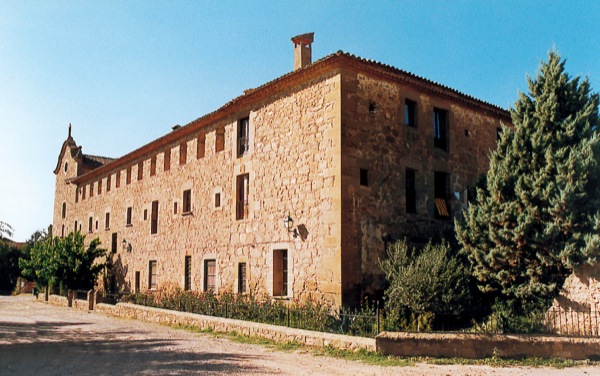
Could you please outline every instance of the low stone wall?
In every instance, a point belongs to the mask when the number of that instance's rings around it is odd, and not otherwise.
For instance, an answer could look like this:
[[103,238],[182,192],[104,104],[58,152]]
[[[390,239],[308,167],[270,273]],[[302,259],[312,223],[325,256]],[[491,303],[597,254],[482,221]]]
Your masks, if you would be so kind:
[[[55,305],[63,306],[68,307],[69,305],[68,299],[69,298],[58,295],[49,295],[48,299],[48,303]],[[42,293],[42,300],[44,299],[44,295]]]
[[77,299],[73,299],[72,303],[72,307],[79,310],[89,311],[90,309],[88,300]]
[[532,357],[550,358],[555,357],[578,360],[593,359],[600,359],[600,340],[596,338],[565,337],[526,335],[501,335],[493,334],[449,333],[444,334],[436,333],[402,333],[382,332],[376,339],[376,349],[384,354],[406,357],[418,356],[445,357],[478,358],[497,356],[509,358]]
[[142,306],[125,303],[114,305],[100,303],[95,306],[94,311],[110,315],[141,320],[149,322],[171,325],[195,326],[204,329],[210,329],[217,332],[235,332],[246,335],[264,338],[280,342],[295,341],[313,347],[323,347],[330,346],[334,348],[355,351],[361,349],[376,351],[375,339],[317,332],[238,320],[214,317]]

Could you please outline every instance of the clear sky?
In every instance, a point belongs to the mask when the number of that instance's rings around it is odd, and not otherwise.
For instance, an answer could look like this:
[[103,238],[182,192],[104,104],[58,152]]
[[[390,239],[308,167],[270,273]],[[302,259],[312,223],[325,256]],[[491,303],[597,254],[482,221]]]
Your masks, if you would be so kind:
[[314,31],[313,60],[341,50],[403,69],[505,108],[512,106],[519,90],[526,91],[526,74],[533,75],[550,48],[556,48],[567,61],[567,70],[572,75],[589,76],[594,90],[600,91],[600,1],[464,1],[198,1],[50,1],[3,0],[0,4],[0,218],[15,228],[14,240],[25,241],[35,230],[47,227],[52,220],[55,175],[53,171],[70,122],[73,126],[73,137],[86,154],[116,157],[123,155],[170,131],[174,124],[183,125],[221,106],[247,89],[260,85],[293,70],[293,47],[290,37]]

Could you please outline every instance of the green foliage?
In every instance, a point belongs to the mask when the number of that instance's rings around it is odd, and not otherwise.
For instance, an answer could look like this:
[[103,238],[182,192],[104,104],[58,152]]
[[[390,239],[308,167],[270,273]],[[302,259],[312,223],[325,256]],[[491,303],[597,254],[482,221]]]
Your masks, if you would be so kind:
[[19,264],[25,277],[34,280],[38,286],[61,286],[61,291],[66,288],[78,290],[85,290],[93,288],[97,281],[98,276],[104,269],[106,262],[106,250],[99,247],[99,239],[92,240],[86,249],[84,242],[86,237],[77,232],[73,232],[64,238],[47,236],[44,240],[35,242],[31,250],[29,259],[20,259]]
[[478,189],[476,199],[465,212],[464,222],[456,224],[457,237],[464,253],[470,261],[481,291],[510,304],[506,305],[514,314],[521,315],[531,309],[538,310],[548,306],[557,294],[574,267],[583,262],[596,263],[600,254],[600,163],[600,146],[597,133],[600,122],[598,116],[598,94],[591,94],[589,81],[570,77],[564,70],[565,61],[554,51],[550,51],[547,62],[542,63],[536,78],[528,78],[529,94],[521,94],[511,112],[514,128],[513,132],[504,127],[496,150],[491,155],[490,168],[484,189]]
[[245,295],[226,292],[220,295],[216,295],[212,292],[183,291],[175,285],[164,285],[156,291],[149,291],[145,293],[139,293],[124,297],[124,300],[135,304],[194,313],[291,327],[324,332],[351,334],[361,336],[373,337],[378,334],[376,330],[377,320],[374,305],[366,305],[359,312],[343,309],[339,312],[326,305],[310,300],[304,302],[275,300],[265,296]]
[[20,270],[18,262],[19,258],[23,257],[25,251],[20,249],[13,244],[0,240],[0,291],[5,292],[11,291],[15,288],[17,279],[20,275]]
[[429,328],[436,315],[450,316],[460,314],[465,308],[469,302],[471,295],[469,287],[469,274],[459,259],[451,255],[450,249],[447,243],[437,244],[428,243],[422,250],[408,246],[406,239],[392,244],[387,251],[387,259],[379,261],[390,287],[385,292],[387,298],[386,309],[410,316],[409,322],[404,322],[403,326],[410,326],[410,322],[416,323],[416,330]]

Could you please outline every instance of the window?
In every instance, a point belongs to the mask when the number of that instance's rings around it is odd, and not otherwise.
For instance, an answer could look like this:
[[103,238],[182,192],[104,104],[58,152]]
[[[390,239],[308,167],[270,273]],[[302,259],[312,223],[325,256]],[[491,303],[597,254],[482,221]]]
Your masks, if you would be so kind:
[[164,153],[164,171],[166,171],[170,170],[170,164],[171,150],[169,147]]
[[65,227],[63,223],[61,231],[61,237],[64,237],[64,233]]
[[416,127],[417,126],[416,119],[416,115],[417,103],[411,100],[407,99],[405,101],[405,124],[408,126],[412,127]]
[[117,251],[117,233],[112,233],[111,240],[111,251],[112,253],[116,253]]
[[147,219],[147,211],[148,213],[147,209],[144,209],[143,216],[143,220],[146,221]]
[[75,192],[75,203],[77,203],[79,199],[80,190],[78,187]]
[[88,220],[88,233],[92,233],[93,231],[93,218],[90,216]]
[[65,219],[66,217],[66,202],[63,202],[62,207],[62,218]]
[[287,250],[274,250],[273,257],[273,296],[288,296],[288,254]]
[[83,185],[82,190],[82,199],[83,201],[86,197],[86,185]]
[[143,179],[143,173],[144,169],[143,164],[144,166],[143,161],[140,161],[138,164],[138,169],[137,180],[139,181]]
[[66,173],[68,169],[68,162],[65,162],[64,168],[64,172]]
[[237,134],[237,156],[240,157],[248,153],[249,143],[249,118],[245,118],[238,121]]
[[157,233],[158,225],[158,201],[153,201],[152,203],[151,216],[151,234],[155,234]]
[[242,262],[238,264],[238,293],[242,294],[246,292],[246,262]]
[[449,195],[449,174],[443,172],[439,172],[435,171],[434,174],[434,184],[435,206],[435,217],[442,219],[450,219],[450,204],[448,199]]
[[134,292],[137,293],[141,292],[140,291],[140,273],[139,271],[135,271],[135,288]]
[[153,156],[150,161],[150,176],[155,176],[156,174],[156,156]]
[[126,170],[126,183],[128,186],[131,182],[131,171],[132,169],[130,165]]
[[236,193],[236,220],[244,219],[248,219],[248,202],[249,186],[249,174],[245,174],[237,176]]
[[99,227],[99,223],[97,219],[95,222],[95,230],[97,231]]
[[416,171],[412,169],[407,168],[405,171],[405,185],[406,213],[416,213]]
[[369,113],[373,115],[377,113],[377,106],[375,102],[370,102],[368,107]]
[[174,214],[177,214],[178,212],[178,207],[177,202],[174,202]]
[[183,214],[190,213],[191,211],[191,190],[184,190],[183,193],[183,205],[182,210]]
[[224,150],[225,138],[225,132],[224,127],[220,127],[216,129],[215,150],[215,152],[219,152]]
[[78,230],[78,222],[79,221],[75,220],[74,225],[74,232],[77,232]]
[[185,165],[187,161],[187,142],[184,142],[181,144],[180,145],[179,164],[181,165]]
[[101,180],[97,182],[97,193],[99,196],[102,192],[102,180]]
[[205,134],[204,132],[200,132],[200,133],[197,140],[197,159],[203,158],[205,155]]
[[149,289],[156,289],[157,287],[157,262],[156,260],[152,260],[150,261],[149,262],[149,275],[148,273],[149,278],[148,285]]
[[89,196],[90,198],[94,196],[94,183],[90,183],[89,188],[90,186],[89,191]]
[[184,277],[184,290],[189,291],[187,290],[191,290],[191,256],[185,256]]
[[121,173],[119,170],[116,174],[116,188],[119,188],[120,187]]
[[126,213],[126,226],[132,226],[132,207],[128,207]]
[[110,214],[108,211],[105,215],[105,228],[106,230],[110,229]]
[[433,114],[434,136],[434,147],[448,151],[448,140],[447,135],[448,131],[447,116],[447,111],[435,108]]
[[368,186],[369,184],[368,175],[369,177],[368,170],[366,169],[362,169],[361,167],[360,172],[360,185],[363,186]]
[[215,203],[214,201],[215,208],[219,208],[221,205],[221,193],[215,193]]
[[108,175],[107,177],[107,181],[106,190],[108,193],[111,189],[111,175]]
[[216,262],[213,258],[212,260],[204,260],[204,291],[215,291],[216,285]]

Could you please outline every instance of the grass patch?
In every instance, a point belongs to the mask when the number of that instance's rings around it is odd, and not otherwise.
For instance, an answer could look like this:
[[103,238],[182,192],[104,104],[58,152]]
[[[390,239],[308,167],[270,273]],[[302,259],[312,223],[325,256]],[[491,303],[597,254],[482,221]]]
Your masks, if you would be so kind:
[[347,350],[336,349],[331,347],[324,347],[324,348],[312,351],[316,355],[328,356],[353,361],[357,361],[372,365],[395,367],[415,366],[415,362],[411,359],[385,355],[378,353],[361,349],[355,352]]
[[337,349],[332,347],[327,347],[316,349],[295,341],[281,342],[254,336],[249,336],[235,332],[226,333],[214,331],[210,328],[201,328],[190,325],[179,325],[174,327],[195,333],[206,334],[219,338],[225,338],[243,344],[261,345],[278,351],[289,352],[300,350],[305,350],[317,356],[325,356],[360,362],[367,364],[389,367],[402,367],[413,366],[417,363],[425,363],[435,365],[477,365],[501,368],[506,367],[531,367],[535,368],[546,367],[560,369],[578,366],[600,366],[600,361],[577,361],[560,358],[526,358],[514,359],[495,356],[480,359],[450,358],[410,357],[406,358],[386,355],[362,349],[355,351]]

